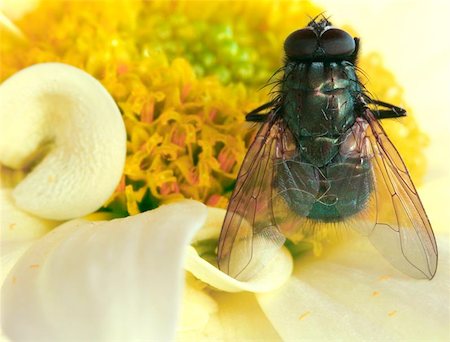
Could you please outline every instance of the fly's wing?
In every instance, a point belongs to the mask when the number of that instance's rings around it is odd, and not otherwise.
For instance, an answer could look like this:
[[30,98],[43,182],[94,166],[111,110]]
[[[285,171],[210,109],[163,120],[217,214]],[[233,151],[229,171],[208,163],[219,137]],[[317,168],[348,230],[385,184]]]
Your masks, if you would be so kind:
[[431,226],[414,185],[406,168],[398,152],[386,135],[383,129],[370,110],[365,110],[364,117],[368,124],[364,139],[366,143],[364,155],[370,157],[373,174],[373,188],[372,197],[360,221],[360,228],[369,238],[372,243],[385,257],[391,264],[403,272],[416,278],[432,278],[436,272],[438,255],[436,242]]
[[[288,171],[293,167],[279,166],[296,154],[296,145],[285,123],[281,118],[276,118],[274,116],[262,125],[244,160],[228,207],[219,240],[218,255],[219,268],[224,272],[237,279],[244,280],[252,276],[262,268],[271,260],[275,252],[285,243],[285,237],[282,230],[283,226],[282,217],[293,217],[286,212],[279,213],[279,206],[274,207],[274,198],[278,197],[276,183],[279,173],[305,173],[300,166],[299,171]],[[296,185],[294,178],[292,187],[302,188],[302,185]],[[308,198],[315,198],[310,194]]]
[[240,170],[233,193],[230,200],[219,239],[218,256],[219,269],[235,278],[244,280],[256,273],[278,248],[284,244],[285,238],[279,231],[272,217],[270,209],[270,203],[273,174],[273,159],[280,140],[278,129],[280,124],[268,121],[260,128],[255,139],[246,155]]

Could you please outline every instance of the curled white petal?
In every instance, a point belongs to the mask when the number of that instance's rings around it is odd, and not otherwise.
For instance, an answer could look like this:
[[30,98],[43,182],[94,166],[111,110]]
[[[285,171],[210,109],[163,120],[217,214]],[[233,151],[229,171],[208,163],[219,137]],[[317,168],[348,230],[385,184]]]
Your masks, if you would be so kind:
[[268,292],[278,288],[284,284],[289,278],[292,272],[293,265],[291,256],[287,249],[282,248],[262,271],[254,277],[248,281],[239,281],[229,276],[218,269],[199,256],[193,247],[188,247],[185,269],[189,271],[199,279],[208,284],[220,290],[230,292],[250,291],[251,292]]
[[80,69],[60,63],[45,63],[35,65],[22,70],[5,81],[0,87],[0,122],[0,163],[12,168],[22,168],[32,162],[40,161],[26,178],[18,184],[13,193],[17,206],[40,217],[62,220],[83,216],[98,209],[113,192],[121,177],[126,155],[126,133],[119,109],[105,88],[95,79]]
[[192,201],[185,201],[166,206],[138,215],[106,222],[71,221],[55,229],[32,246],[9,273],[2,290],[2,326],[5,334],[13,340],[42,340],[65,341],[69,340],[122,341],[149,340],[168,341],[174,339],[183,283],[183,261],[186,246],[205,221],[207,212],[205,205]]
[[[204,282],[220,290],[230,292],[248,291],[253,292],[269,292],[283,285],[289,278],[292,272],[293,266],[292,257],[285,247],[278,251],[268,265],[258,274],[247,281],[239,281],[229,276],[199,256],[195,249],[191,245],[188,249],[186,258],[185,269]],[[212,208],[208,208],[208,217],[204,226],[197,234],[193,241],[211,239],[217,239],[224,217],[226,211],[222,209]]]

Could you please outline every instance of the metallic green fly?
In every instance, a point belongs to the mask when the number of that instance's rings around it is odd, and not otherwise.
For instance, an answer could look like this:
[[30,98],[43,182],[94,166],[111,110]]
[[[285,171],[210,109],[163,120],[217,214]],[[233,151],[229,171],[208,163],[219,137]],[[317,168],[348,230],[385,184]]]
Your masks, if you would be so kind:
[[381,119],[395,118],[407,115],[403,109],[372,98],[358,79],[356,63],[360,39],[353,38],[346,32],[335,27],[324,17],[319,20],[314,19],[304,28],[290,34],[284,42],[285,64],[279,71],[283,76],[279,79],[277,97],[246,115],[247,121],[258,122],[261,126],[245,158],[237,179],[220,235],[218,251],[218,268],[238,279],[247,279],[267,263],[277,249],[294,236],[312,234],[318,229],[353,229],[367,236],[376,248],[398,269],[416,278],[433,278],[437,267],[437,247],[430,223],[403,161],[380,124]]

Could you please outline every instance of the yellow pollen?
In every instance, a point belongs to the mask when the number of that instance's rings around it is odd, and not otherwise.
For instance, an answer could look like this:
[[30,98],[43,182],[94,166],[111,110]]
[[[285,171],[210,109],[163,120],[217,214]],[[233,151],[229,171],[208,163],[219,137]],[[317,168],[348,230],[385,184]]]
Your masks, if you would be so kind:
[[33,268],[35,269],[40,267],[40,265],[38,264],[33,264],[28,267]]
[[9,224],[9,229],[13,230],[16,226],[16,223],[13,223]]
[[393,311],[388,312],[388,316],[391,317],[395,316],[397,313],[397,311],[395,310],[391,310]]
[[377,291],[373,291],[372,294],[373,297],[379,296],[380,293]]
[[385,281],[390,279],[391,277],[388,275],[383,275],[379,277],[378,280],[381,281]]
[[304,312],[301,316],[300,314],[299,320],[303,320],[310,315],[311,312],[309,311]]

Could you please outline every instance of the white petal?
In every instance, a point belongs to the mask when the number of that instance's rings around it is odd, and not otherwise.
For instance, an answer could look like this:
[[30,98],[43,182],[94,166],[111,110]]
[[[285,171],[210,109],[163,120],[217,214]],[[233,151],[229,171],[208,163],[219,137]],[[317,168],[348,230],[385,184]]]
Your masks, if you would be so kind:
[[9,274],[2,289],[2,316],[4,333],[14,340],[45,340],[64,341],[68,340],[129,341],[141,339],[167,341],[173,339],[177,320],[181,292],[184,285],[182,268],[185,248],[195,233],[205,222],[207,211],[202,204],[192,201],[184,201],[131,217],[105,222],[72,221],[57,228],[31,247]]
[[265,316],[258,304],[253,293],[227,293],[201,289],[197,286],[193,285],[188,281],[183,302],[183,306],[182,323],[177,332],[177,340],[185,342],[190,341],[196,342],[201,341],[280,341],[279,336]]
[[13,241],[38,238],[49,232],[51,228],[57,226],[61,222],[43,219],[23,211],[16,207],[12,195],[12,189],[0,189],[0,218],[2,242],[5,241]]
[[0,241],[1,257],[1,265],[0,280],[0,284],[2,284],[10,271],[22,256],[35,241],[35,238],[30,240],[12,241]]
[[0,216],[1,238],[0,244],[1,258],[0,284],[2,284],[6,276],[15,263],[32,244],[37,239],[43,236],[53,228],[59,224],[59,222],[38,218],[21,210],[15,206],[11,193],[11,189],[0,189]]
[[243,293],[231,294],[220,292],[216,292],[212,297],[217,301],[219,308],[218,315],[223,328],[224,340],[229,341],[271,341],[269,342],[280,341],[279,336],[268,319],[265,316],[252,293]]
[[205,290],[205,286],[202,286],[201,283],[188,273],[186,278],[186,282],[183,294],[181,318],[177,328],[177,333],[193,331],[199,331],[203,330],[210,320],[211,316],[217,313],[218,309],[218,305]]
[[[293,266],[292,258],[289,252],[284,247],[278,252],[267,266],[256,276],[245,282],[239,281],[229,276],[199,256],[194,248],[189,246],[187,253],[185,269],[204,282],[220,290],[230,292],[248,291],[253,292],[266,292],[274,290],[284,284],[289,278],[292,272]],[[208,208],[208,218],[203,227],[196,235],[193,241],[212,239],[218,239],[223,220],[226,212],[224,209]]]
[[360,239],[335,248],[321,258],[311,257],[297,259],[294,274],[290,281],[276,292],[258,295],[258,301],[269,319],[284,340],[312,339],[331,340],[373,340],[380,341],[417,339],[422,340],[449,340],[449,320],[450,300],[449,281],[450,277],[449,250],[448,236],[444,235],[438,238],[440,257],[439,266],[435,277],[432,281],[411,279],[392,268],[374,249],[366,240]]

